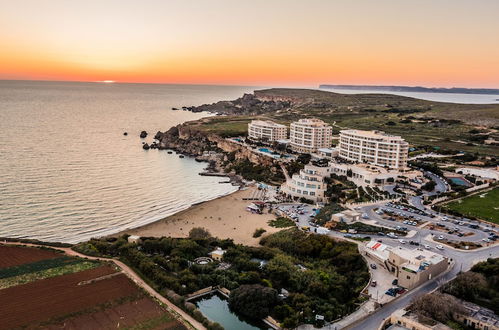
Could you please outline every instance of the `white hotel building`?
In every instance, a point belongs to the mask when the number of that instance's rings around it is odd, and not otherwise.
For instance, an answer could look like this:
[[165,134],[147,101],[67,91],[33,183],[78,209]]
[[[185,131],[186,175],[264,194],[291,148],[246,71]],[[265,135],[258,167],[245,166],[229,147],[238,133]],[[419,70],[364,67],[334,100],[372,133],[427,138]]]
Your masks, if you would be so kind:
[[286,182],[281,185],[281,192],[290,197],[297,199],[302,197],[316,202],[325,202],[325,192],[327,188],[324,178],[330,176],[331,167],[321,167],[309,164],[308,163],[300,172],[293,175],[292,178],[287,178]]
[[266,141],[272,142],[273,141],[282,140],[287,138],[287,126],[270,121],[252,120],[248,125],[248,135],[249,139],[253,140]]
[[332,136],[332,127],[328,125],[321,120],[317,119],[300,119],[299,121],[291,123],[290,128],[290,145],[293,150],[302,153],[313,153],[322,148],[328,148],[331,146]]
[[407,167],[408,151],[408,144],[404,139],[399,136],[390,135],[380,131],[344,130],[340,131],[339,145],[338,145],[340,157],[350,161],[363,163],[396,169],[403,169]]

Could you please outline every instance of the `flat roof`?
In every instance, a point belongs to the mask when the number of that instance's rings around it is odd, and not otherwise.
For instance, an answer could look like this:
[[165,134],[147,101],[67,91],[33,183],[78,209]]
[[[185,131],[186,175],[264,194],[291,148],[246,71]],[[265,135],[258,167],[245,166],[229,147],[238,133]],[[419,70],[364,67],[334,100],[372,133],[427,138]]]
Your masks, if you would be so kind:
[[346,130],[340,130],[340,134],[349,134],[361,136],[365,137],[382,138],[384,139],[389,138],[396,140],[403,139],[401,136],[399,136],[388,134],[383,131],[373,130],[368,130],[370,131],[364,130],[348,129]]
[[408,262],[400,266],[416,271],[420,270],[420,265],[424,263],[433,264],[437,264],[444,260],[443,256],[437,253],[424,249],[414,249],[412,250],[400,247],[392,248],[391,251],[395,254],[408,261]]
[[252,119],[251,124],[260,125],[268,126],[272,127],[283,128],[283,127],[285,128],[287,126],[271,121],[257,120],[253,120]]

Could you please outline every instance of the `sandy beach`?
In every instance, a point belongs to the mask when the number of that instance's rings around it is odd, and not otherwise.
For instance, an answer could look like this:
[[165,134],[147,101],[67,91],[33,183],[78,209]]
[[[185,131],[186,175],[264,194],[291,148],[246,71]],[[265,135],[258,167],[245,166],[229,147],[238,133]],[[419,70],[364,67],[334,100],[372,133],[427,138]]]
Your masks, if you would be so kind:
[[178,237],[187,237],[190,230],[195,227],[205,227],[214,237],[225,238],[231,238],[237,243],[252,246],[257,246],[260,238],[253,238],[254,230],[261,227],[267,231],[264,235],[275,232],[281,229],[270,227],[267,223],[268,221],[275,218],[275,215],[267,213],[268,209],[265,209],[263,214],[253,214],[245,210],[246,206],[252,202],[244,199],[255,195],[257,188],[252,186],[244,190],[240,190],[229,195],[195,205],[186,210],[152,223],[136,228],[124,231],[114,236],[121,235],[125,233],[133,235],[159,237],[163,236]]

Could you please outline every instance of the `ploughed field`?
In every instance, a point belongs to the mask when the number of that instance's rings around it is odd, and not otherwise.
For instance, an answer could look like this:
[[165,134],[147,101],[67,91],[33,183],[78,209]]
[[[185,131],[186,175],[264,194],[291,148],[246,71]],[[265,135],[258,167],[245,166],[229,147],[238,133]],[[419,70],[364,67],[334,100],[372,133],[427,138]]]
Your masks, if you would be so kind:
[[61,254],[51,250],[45,249],[36,249],[24,247],[0,245],[0,269],[30,263],[37,261],[56,258],[61,256]]
[[126,276],[113,266],[99,262],[65,256],[57,252],[32,248],[0,245],[0,260],[4,266],[0,268],[0,290],[0,329],[25,328],[74,329],[113,329],[120,328],[161,329],[186,329],[167,310],[149,297]]

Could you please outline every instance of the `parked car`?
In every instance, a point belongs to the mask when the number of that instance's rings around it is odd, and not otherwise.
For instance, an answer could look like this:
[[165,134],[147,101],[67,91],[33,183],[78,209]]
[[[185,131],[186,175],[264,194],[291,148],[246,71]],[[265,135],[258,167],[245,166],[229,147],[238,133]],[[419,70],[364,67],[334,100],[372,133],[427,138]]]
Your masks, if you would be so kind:
[[430,246],[426,244],[424,246],[425,249],[431,249],[431,246]]
[[444,238],[444,236],[443,235],[439,235],[438,238],[438,240],[443,240]]
[[398,285],[398,279],[394,279],[392,282],[392,285]]
[[396,293],[398,294],[402,294],[406,292],[407,292],[407,290],[401,287],[399,287],[395,289]]
[[443,250],[445,248],[441,245],[437,245],[436,248],[440,250]]
[[406,244],[406,241],[404,239],[400,239],[399,242],[402,244]]
[[377,269],[377,268],[376,264],[370,264],[370,267],[373,269]]
[[393,290],[393,288],[388,289],[385,293],[386,294],[394,297],[396,296],[396,292],[397,291]]
[[371,283],[371,287],[376,287],[377,285],[377,281],[373,280]]

